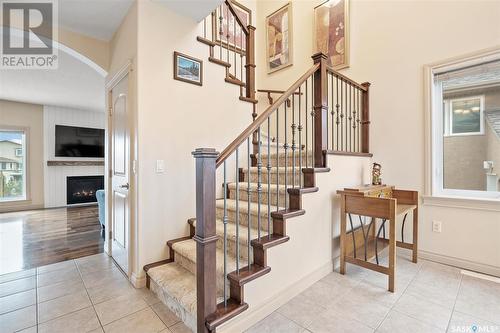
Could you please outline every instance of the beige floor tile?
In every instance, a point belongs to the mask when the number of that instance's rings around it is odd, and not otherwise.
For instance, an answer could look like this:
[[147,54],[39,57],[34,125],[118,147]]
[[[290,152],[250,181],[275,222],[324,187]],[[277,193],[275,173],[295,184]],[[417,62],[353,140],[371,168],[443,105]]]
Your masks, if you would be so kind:
[[148,333],[159,332],[167,328],[154,312],[149,306],[148,308],[127,316],[112,323],[104,326],[104,331],[107,333],[135,333],[139,332],[144,333]]
[[113,266],[113,267],[109,269],[96,271],[86,274],[82,274],[82,276],[84,283],[87,288],[92,288],[109,283],[114,283],[122,281],[127,279],[119,269]]
[[148,307],[147,303],[143,299],[139,294],[131,294],[114,298],[104,302],[95,305],[95,310],[99,318],[102,325],[105,325],[131,314]]
[[3,297],[0,298],[0,314],[1,314],[22,308],[32,305],[36,304],[36,289],[32,289],[27,291],[22,292]]
[[18,279],[36,275],[36,269],[27,269],[29,270],[24,270],[10,273],[6,274],[0,275],[0,283],[2,283]]
[[318,315],[322,312],[326,311],[325,307],[319,305],[313,300],[300,294],[279,308],[277,312],[283,315],[289,319],[304,327],[310,324],[314,317]]
[[15,332],[17,333],[38,333],[38,328],[37,326],[34,326],[27,328],[20,331]]
[[454,311],[451,318],[448,328],[448,332],[452,333],[461,332],[477,332],[500,333],[500,325],[477,318],[469,315]]
[[83,282],[80,278],[75,280],[68,280],[38,288],[38,302],[43,302],[63,296],[79,292],[86,290],[85,289]]
[[141,289],[136,289],[142,296],[145,301],[150,305],[153,305],[157,303],[162,302],[160,300],[150,289],[146,288],[139,288]]
[[58,318],[39,325],[38,333],[66,333],[64,332],[80,333],[89,332],[100,328],[100,325],[94,310],[92,306],[71,313]]
[[135,294],[138,292],[126,279],[122,279],[117,282],[107,282],[87,289],[91,300],[93,304],[98,304],[108,300],[114,298],[126,295]]
[[168,330],[172,333],[193,333],[184,323],[180,322],[168,328]]
[[54,284],[65,281],[80,281],[81,279],[80,274],[74,264],[70,267],[63,268],[58,270],[40,274],[38,276],[38,288]]
[[37,273],[40,274],[56,271],[61,270],[69,270],[67,269],[75,268],[75,264],[73,260],[67,260],[69,261],[65,261],[49,265],[43,266],[37,268]]
[[[300,326],[296,323],[282,315],[275,312],[250,328],[245,333],[298,333],[304,332],[304,328]],[[177,332],[171,329],[174,333],[178,333]]]
[[87,307],[91,305],[90,299],[85,291],[81,292],[64,296],[38,304],[38,313],[39,311],[38,319],[39,323],[43,323],[50,320],[70,313]]
[[493,322],[496,324],[500,325],[500,283],[480,279],[467,276],[464,275],[455,306],[455,310],[464,313]]
[[445,332],[435,327],[424,323],[397,311],[392,310],[380,326],[376,331],[378,333],[397,333],[401,332],[422,333],[434,333]]
[[84,275],[94,272],[99,271],[111,269],[115,267],[113,260],[105,254],[101,254],[82,258],[76,260],[76,263],[81,274]]
[[90,333],[104,333],[104,331],[102,327],[100,327],[94,330],[89,332]]
[[0,316],[0,332],[5,333],[9,333],[31,327],[36,325],[36,306],[35,305],[7,313]]
[[375,285],[375,284],[363,281],[357,287],[352,289],[349,293],[350,296],[368,300],[386,307],[392,307],[395,303],[400,297],[405,289],[396,287],[396,292],[393,293],[388,291],[386,285]]
[[315,316],[313,321],[306,328],[310,331],[314,333],[330,333],[334,332],[351,333],[370,333],[374,331],[373,329],[357,321],[353,320],[345,320],[341,317],[330,311],[322,313],[318,316]]
[[0,297],[2,297],[13,294],[36,288],[36,276],[31,276],[29,277],[23,278],[6,282],[0,284]]
[[343,275],[337,272],[332,272],[322,279],[320,281],[331,285],[336,288],[345,288],[349,289],[354,287],[358,285],[363,279],[364,275],[357,278],[345,275]]
[[337,288],[325,282],[319,281],[314,284],[310,287],[301,293],[301,295],[308,298],[313,301],[317,302],[317,304],[321,306],[326,307],[334,302],[341,296],[349,291],[341,288]]
[[151,307],[153,310],[167,327],[168,327],[172,326],[180,321],[180,320],[166,305],[161,302],[160,302],[153,304]]
[[421,297],[410,294],[404,294],[398,301],[394,307],[394,309],[427,324],[434,326],[444,331],[447,327],[451,316],[452,310],[448,308],[431,302]]
[[410,283],[405,292],[411,294],[422,297],[432,302],[451,309],[454,305],[458,294],[460,282],[459,280],[444,278],[442,281],[437,275],[434,280],[420,277],[420,272],[411,283]]

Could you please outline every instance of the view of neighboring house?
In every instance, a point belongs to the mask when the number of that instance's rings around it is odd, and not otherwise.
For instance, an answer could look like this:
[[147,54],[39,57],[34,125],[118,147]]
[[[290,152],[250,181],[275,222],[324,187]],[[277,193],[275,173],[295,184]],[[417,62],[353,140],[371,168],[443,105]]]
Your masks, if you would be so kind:
[[23,182],[24,170],[23,172],[24,158],[23,147],[21,142],[22,138],[20,136],[19,139],[3,140],[0,141],[0,201],[18,197],[23,195]]

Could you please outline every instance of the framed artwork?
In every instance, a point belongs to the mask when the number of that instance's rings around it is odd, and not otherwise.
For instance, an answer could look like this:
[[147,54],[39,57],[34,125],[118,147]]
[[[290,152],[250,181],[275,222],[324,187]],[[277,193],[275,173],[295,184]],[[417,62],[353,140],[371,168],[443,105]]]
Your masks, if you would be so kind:
[[174,79],[181,81],[198,85],[202,86],[203,74],[203,64],[201,60],[191,57],[175,51],[174,54]]
[[328,56],[330,65],[336,70],[349,67],[349,43],[350,39],[349,18],[349,0],[329,0],[314,8],[314,36],[315,46],[314,48],[316,52],[322,52]]
[[[227,6],[223,5],[218,7],[214,14],[212,16],[213,23],[212,25],[213,29],[212,33],[214,37],[214,42],[220,45],[221,41],[220,26],[220,16],[222,16],[222,46],[228,48],[235,49],[238,51],[245,51],[246,41],[245,36],[235,19],[233,14],[232,14]],[[251,25],[252,18],[250,9],[235,1],[231,0],[236,12],[242,21],[243,25],[246,26]]]
[[293,55],[292,44],[293,40],[292,27],[292,3],[290,2],[266,17],[266,35],[267,41],[266,46],[266,58],[268,73],[271,73],[292,65],[293,63]]

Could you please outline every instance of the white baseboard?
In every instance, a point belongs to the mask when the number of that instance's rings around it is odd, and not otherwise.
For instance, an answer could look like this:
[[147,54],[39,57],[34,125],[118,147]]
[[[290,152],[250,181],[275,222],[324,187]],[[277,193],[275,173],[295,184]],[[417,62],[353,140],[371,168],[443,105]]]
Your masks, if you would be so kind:
[[143,288],[146,286],[146,276],[144,275],[138,275],[134,272],[132,272],[130,279],[130,281],[134,287],[138,289]]
[[251,304],[248,310],[244,312],[239,316],[218,328],[217,331],[221,333],[226,333],[243,332],[253,325],[266,317],[281,306],[300,293],[333,271],[333,262],[329,261],[321,266],[304,278],[284,288],[279,292],[274,294],[270,298],[263,301],[259,304]]
[[418,257],[423,259],[432,261],[452,266],[481,273],[498,277],[500,277],[500,267],[491,265],[474,262],[467,260],[426,251],[418,250]]

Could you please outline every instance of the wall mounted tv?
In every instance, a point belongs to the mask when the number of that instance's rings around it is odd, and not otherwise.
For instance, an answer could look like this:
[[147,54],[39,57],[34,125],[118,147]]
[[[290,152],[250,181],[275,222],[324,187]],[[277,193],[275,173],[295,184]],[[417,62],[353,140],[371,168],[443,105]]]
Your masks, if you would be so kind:
[[104,149],[105,133],[104,129],[89,128],[68,126],[56,125],[55,128],[55,157],[71,157],[94,158],[104,158]]

